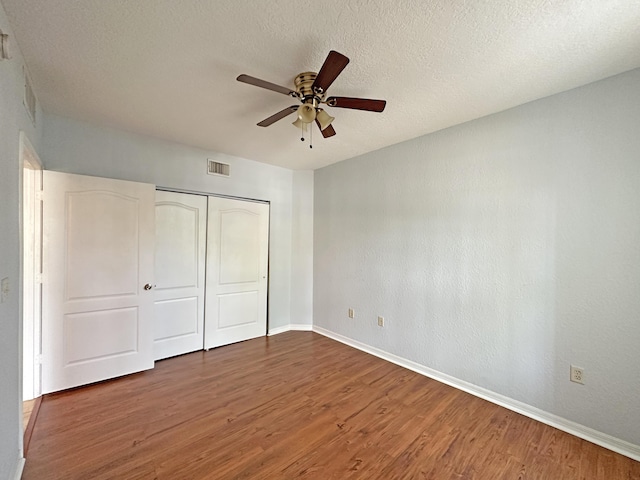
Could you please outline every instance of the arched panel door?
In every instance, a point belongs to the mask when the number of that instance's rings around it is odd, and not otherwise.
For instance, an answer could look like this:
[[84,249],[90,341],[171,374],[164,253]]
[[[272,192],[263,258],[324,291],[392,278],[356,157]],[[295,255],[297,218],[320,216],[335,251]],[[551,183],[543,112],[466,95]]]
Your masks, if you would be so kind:
[[154,329],[154,359],[158,360],[203,349],[204,343],[204,311],[207,196],[159,191],[156,194],[156,231]]
[[210,196],[208,206],[207,275],[205,333],[205,349],[211,348],[266,335],[267,324],[267,297],[269,208],[267,204]]
[[48,393],[153,368],[152,337],[153,286],[154,281],[155,189],[153,185],[110,179],[43,171],[43,306],[42,311],[43,393]]

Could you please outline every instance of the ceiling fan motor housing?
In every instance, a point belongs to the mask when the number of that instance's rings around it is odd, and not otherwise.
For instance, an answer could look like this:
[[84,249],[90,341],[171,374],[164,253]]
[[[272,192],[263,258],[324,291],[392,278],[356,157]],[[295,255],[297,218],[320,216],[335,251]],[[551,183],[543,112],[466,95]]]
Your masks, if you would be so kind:
[[316,108],[324,99],[324,94],[319,94],[315,93],[312,87],[317,75],[315,72],[304,72],[297,75],[293,80],[302,103],[311,104]]

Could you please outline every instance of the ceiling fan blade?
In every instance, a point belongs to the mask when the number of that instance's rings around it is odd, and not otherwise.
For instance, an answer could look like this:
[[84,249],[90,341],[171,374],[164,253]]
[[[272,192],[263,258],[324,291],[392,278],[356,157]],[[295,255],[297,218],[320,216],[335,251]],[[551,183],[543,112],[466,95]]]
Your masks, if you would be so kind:
[[330,97],[326,100],[326,104],[332,107],[354,109],[377,112],[382,112],[386,105],[386,101],[384,100],[365,99],[361,98],[345,97]]
[[263,80],[244,74],[242,74],[237,77],[237,81],[245,83],[263,88],[287,95],[295,94],[291,89]]
[[315,93],[324,93],[339,75],[349,62],[349,58],[333,50],[330,51],[317,76],[312,86]]
[[328,138],[333,136],[336,135],[336,132],[332,125],[328,125],[323,131],[321,128],[321,126],[318,120],[316,118],[315,122],[320,130],[324,138]]
[[277,121],[282,119],[294,112],[298,109],[298,106],[290,106],[269,117],[257,124],[258,126],[265,127],[269,126]]

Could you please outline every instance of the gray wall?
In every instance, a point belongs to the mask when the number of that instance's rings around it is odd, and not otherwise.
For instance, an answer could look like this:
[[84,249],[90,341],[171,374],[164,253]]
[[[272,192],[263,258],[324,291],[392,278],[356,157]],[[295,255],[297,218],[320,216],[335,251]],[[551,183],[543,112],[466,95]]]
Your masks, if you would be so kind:
[[[314,247],[314,324],[342,335],[640,446],[640,376],[638,372],[640,340],[640,69],[320,169],[315,172]],[[586,386],[568,382],[570,363],[585,368]],[[377,327],[376,315],[385,316],[386,327]],[[347,308],[355,308],[356,319],[347,319]]]
[[[19,216],[21,197],[22,170],[19,164],[19,135],[21,130],[25,132],[34,147],[38,150],[40,139],[40,128],[35,129],[22,102],[24,92],[23,61],[8,23],[4,9],[0,4],[0,30],[10,35],[12,59],[0,61],[0,248],[0,279],[9,278],[10,291],[7,301],[0,304],[0,479],[10,479],[14,474],[21,456],[20,447],[21,423],[20,414],[21,380],[19,376],[21,360],[21,308],[19,295],[20,275],[20,220]],[[39,111],[37,116],[38,128],[42,119]]]
[[294,171],[293,199],[292,260],[291,323],[295,325],[312,325],[313,283],[313,205],[314,171]]
[[[164,188],[219,194],[270,201],[270,228],[269,329],[291,324],[292,287],[297,299],[306,295],[309,299],[301,305],[295,300],[296,312],[303,311],[306,317],[311,318],[311,272],[305,276],[298,273],[297,264],[292,264],[292,259],[312,255],[312,245],[298,244],[292,245],[292,232],[308,224],[311,229],[311,221],[293,211],[294,189],[298,197],[297,177],[293,171],[240,158],[220,154],[113,129],[100,127],[54,115],[46,115],[41,156],[46,169],[88,175],[151,183]],[[206,174],[207,157],[230,164],[231,177],[227,178]],[[313,193],[312,189],[306,193],[310,204]]]

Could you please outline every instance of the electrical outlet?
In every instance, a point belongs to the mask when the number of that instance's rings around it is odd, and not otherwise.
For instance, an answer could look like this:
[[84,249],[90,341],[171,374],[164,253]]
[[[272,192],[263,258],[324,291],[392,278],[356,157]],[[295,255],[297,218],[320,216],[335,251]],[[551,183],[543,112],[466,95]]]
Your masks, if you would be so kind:
[[572,365],[570,367],[570,379],[571,381],[577,383],[585,385],[584,384],[584,370],[583,368]]
[[349,308],[348,311],[348,317],[352,319],[355,318],[355,313],[353,308]]
[[378,326],[383,327],[384,327],[384,317],[380,316],[378,316]]

